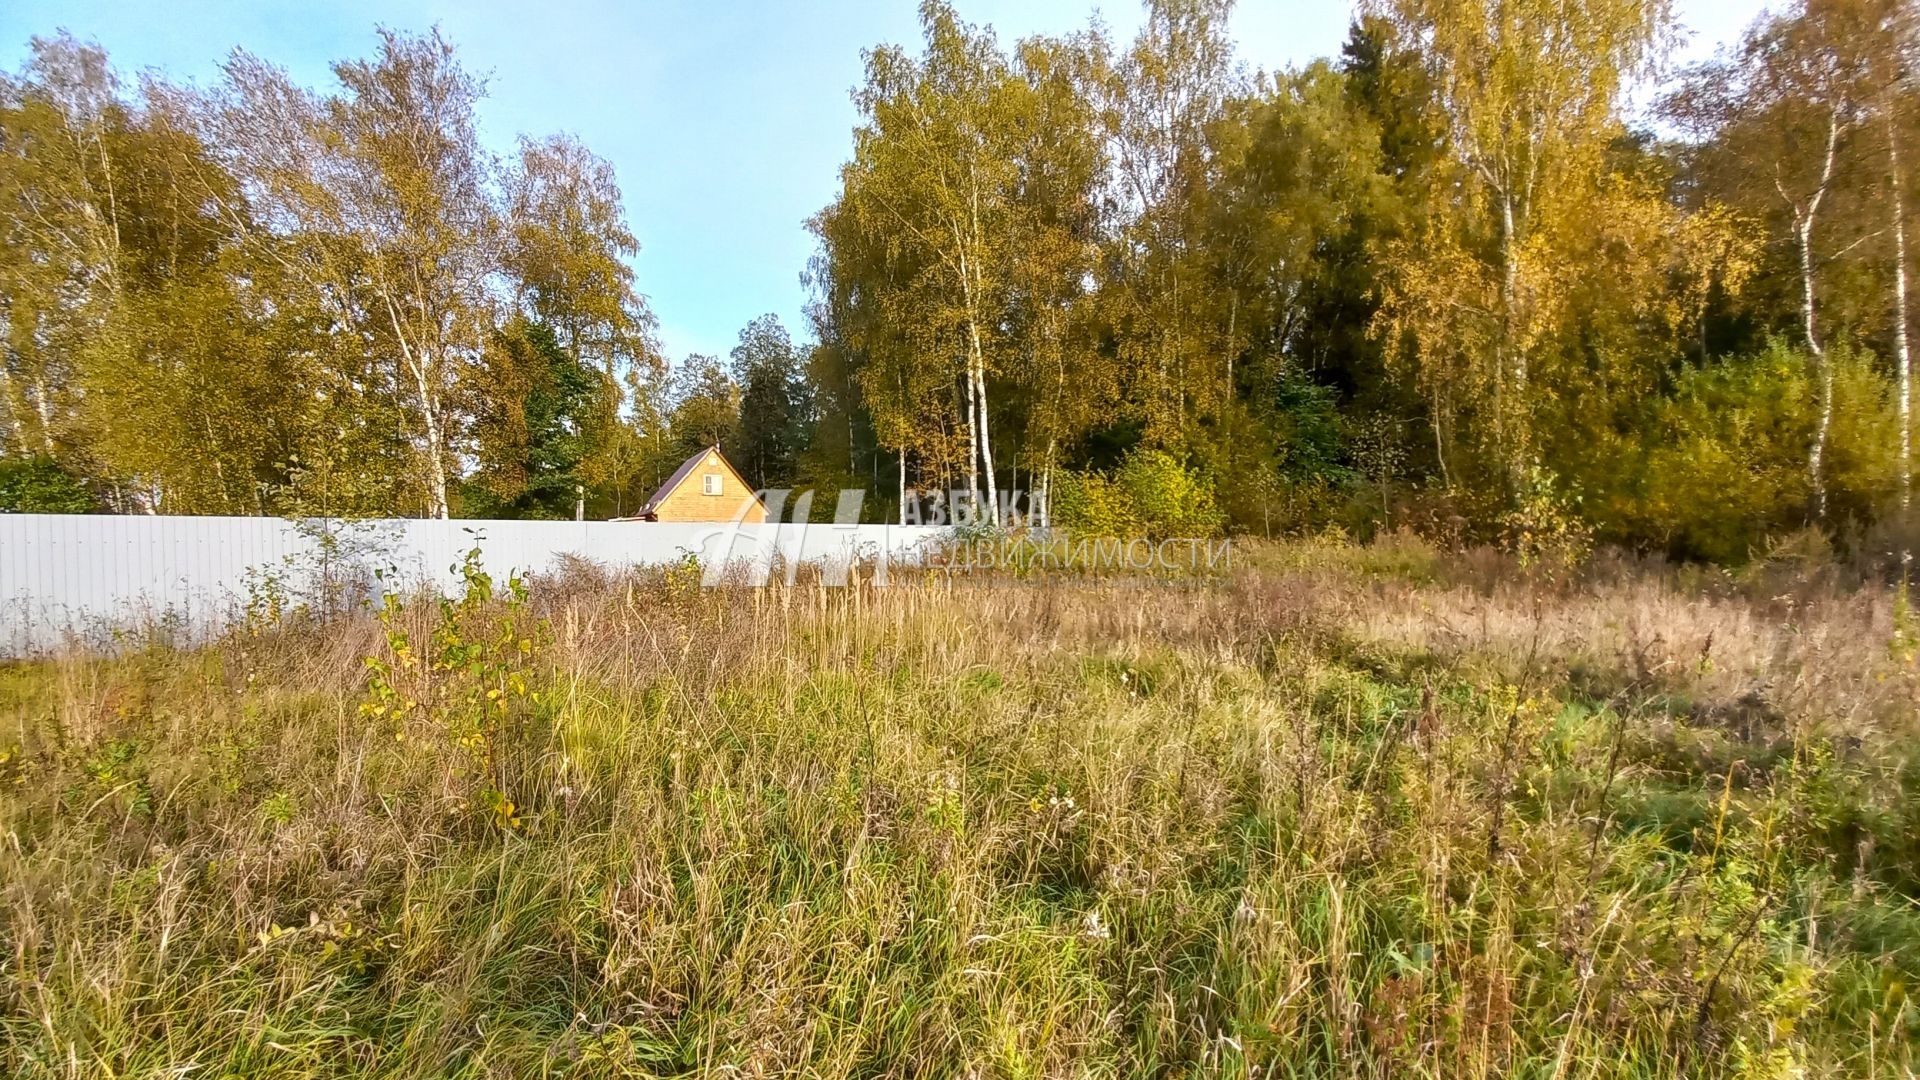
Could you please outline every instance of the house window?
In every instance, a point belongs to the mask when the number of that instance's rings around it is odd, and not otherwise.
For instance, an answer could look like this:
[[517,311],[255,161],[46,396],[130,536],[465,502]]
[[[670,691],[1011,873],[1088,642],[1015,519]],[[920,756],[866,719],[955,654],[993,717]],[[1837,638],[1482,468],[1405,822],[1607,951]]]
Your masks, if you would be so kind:
[[703,494],[710,496],[716,496],[722,494],[722,477],[718,474],[704,474],[703,479]]

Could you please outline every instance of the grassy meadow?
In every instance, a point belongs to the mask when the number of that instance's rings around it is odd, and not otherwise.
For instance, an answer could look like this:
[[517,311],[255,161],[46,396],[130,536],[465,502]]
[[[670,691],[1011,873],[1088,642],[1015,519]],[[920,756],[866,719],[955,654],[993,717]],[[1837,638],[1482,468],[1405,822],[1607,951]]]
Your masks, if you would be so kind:
[[1598,556],[1578,571],[1547,575],[1490,552],[1448,553],[1401,538],[1365,547],[1304,543],[1241,548],[1232,575],[1216,579],[934,577],[877,588],[703,589],[685,569],[613,576],[585,569],[520,587],[475,576],[464,599],[408,602],[334,621],[267,615],[213,645],[62,656],[0,667],[0,1072],[21,1077],[1278,1076],[1912,1076],[1920,1027],[1920,805],[1913,625],[1899,593],[1825,569],[1768,565],[1738,576]]

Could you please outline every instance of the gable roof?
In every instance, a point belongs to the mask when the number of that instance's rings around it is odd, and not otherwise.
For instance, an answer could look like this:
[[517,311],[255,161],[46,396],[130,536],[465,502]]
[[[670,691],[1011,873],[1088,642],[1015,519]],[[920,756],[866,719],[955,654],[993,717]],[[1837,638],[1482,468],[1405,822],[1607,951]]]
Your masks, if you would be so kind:
[[[719,444],[714,444],[687,458],[652,494],[637,516],[643,518],[651,518],[661,503],[711,454],[744,486],[749,486],[720,449]],[[757,503],[759,497],[755,494],[751,496]]]

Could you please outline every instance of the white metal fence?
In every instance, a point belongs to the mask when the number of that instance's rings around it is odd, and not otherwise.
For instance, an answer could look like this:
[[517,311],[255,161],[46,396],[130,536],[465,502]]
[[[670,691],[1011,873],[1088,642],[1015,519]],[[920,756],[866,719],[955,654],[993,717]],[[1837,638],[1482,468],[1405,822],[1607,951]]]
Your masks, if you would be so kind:
[[670,563],[692,556],[708,567],[733,564],[749,575],[774,563],[823,562],[831,572],[857,558],[908,559],[943,531],[932,527],[866,525],[488,521],[395,519],[351,522],[260,518],[0,514],[0,655],[19,655],[49,648],[75,636],[98,641],[124,629],[167,625],[190,635],[221,629],[243,613],[247,604],[276,594],[341,596],[425,585],[447,590],[458,580],[456,568],[465,552],[478,546],[483,567],[500,580],[510,572],[548,572],[568,555],[613,568]]

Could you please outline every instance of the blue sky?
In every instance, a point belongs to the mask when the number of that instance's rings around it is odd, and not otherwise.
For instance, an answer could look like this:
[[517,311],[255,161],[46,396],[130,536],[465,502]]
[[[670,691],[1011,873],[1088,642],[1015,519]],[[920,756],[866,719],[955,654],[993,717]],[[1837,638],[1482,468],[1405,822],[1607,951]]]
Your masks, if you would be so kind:
[[[63,28],[105,47],[122,73],[155,67],[175,80],[205,83],[228,51],[238,45],[281,65],[307,85],[332,88],[329,60],[371,53],[378,24],[416,32],[438,24],[471,69],[489,74],[489,95],[480,112],[484,139],[497,152],[510,152],[516,135],[569,130],[616,166],[631,226],[644,245],[636,263],[638,282],[659,320],[662,347],[675,362],[691,351],[725,355],[748,320],[773,311],[799,336],[804,335],[802,272],[814,248],[804,220],[832,198],[856,118],[848,93],[861,76],[861,50],[876,43],[917,41],[916,0],[820,0],[816,2],[615,2],[512,4],[489,0],[340,0],[283,5],[235,0],[174,0],[136,5],[120,0],[9,0],[0,6],[0,61],[17,70],[31,36]],[[1245,62],[1272,70],[1336,52],[1350,17],[1349,5],[1321,0],[1242,0],[1232,23]],[[963,18],[993,25],[1004,43],[1035,33],[1065,33],[1084,26],[1095,7],[1079,1],[957,0]],[[1679,19],[1695,35],[1683,54],[1702,55],[1737,35],[1763,7],[1761,0],[1675,0]],[[1099,12],[1119,40],[1130,37],[1140,18],[1137,4],[1109,2]]]

